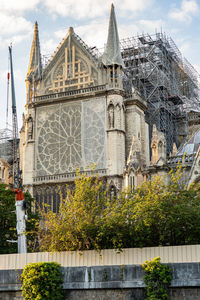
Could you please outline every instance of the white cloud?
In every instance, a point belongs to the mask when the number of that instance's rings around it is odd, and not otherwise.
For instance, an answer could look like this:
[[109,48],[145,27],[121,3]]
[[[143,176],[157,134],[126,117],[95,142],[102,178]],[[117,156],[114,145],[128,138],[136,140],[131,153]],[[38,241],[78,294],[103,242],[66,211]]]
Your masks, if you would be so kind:
[[182,43],[181,47],[180,45],[180,49],[181,53],[185,56],[189,56],[188,55],[190,52],[192,48],[192,44],[188,42],[183,42],[185,43]]
[[163,20],[140,20],[139,22],[139,26],[142,31],[147,32],[151,34],[155,32],[155,30],[159,31],[162,29],[160,28],[165,28],[165,24]]
[[33,28],[32,24],[23,17],[11,15],[3,14],[5,13],[0,12],[0,39],[1,43],[0,44],[0,48],[3,48],[8,46],[11,42],[15,44],[17,44],[26,39],[27,39],[32,32]]
[[105,43],[106,43],[107,38],[108,22],[107,20],[103,20],[100,22],[92,22],[89,24],[84,26],[80,26],[75,28],[75,31],[86,43],[87,44],[92,47],[95,46],[100,49],[102,49],[103,48]]
[[[93,47],[95,46],[102,52],[107,41],[108,27],[108,21],[109,20],[105,19],[98,22],[94,21],[86,25],[79,26],[74,28],[75,33],[78,34],[89,47]],[[139,32],[139,28],[138,26],[134,24],[135,25],[124,25],[118,26],[119,35],[120,39],[121,39],[135,35]],[[60,39],[61,41],[67,34],[66,28],[62,30],[59,30],[54,33],[55,37]]]
[[17,34],[20,32],[31,32],[32,30],[32,24],[23,17],[20,17],[12,15],[7,15],[0,12],[0,35],[5,35],[5,36],[13,34]]
[[[199,64],[195,64],[193,65],[196,71],[200,74],[200,61]],[[200,77],[199,79],[199,86],[200,84]]]
[[[79,35],[89,47],[95,46],[102,52],[107,41],[108,27],[109,23],[107,19],[104,19],[100,21],[93,21],[86,25],[79,26],[74,28],[75,33]],[[155,32],[155,29],[160,29],[165,23],[161,20],[140,20],[134,24],[126,24],[118,25],[119,37],[121,39],[134,36],[143,32],[147,32],[151,33]],[[61,29],[54,33],[55,38],[62,40],[67,34],[67,29]],[[49,42],[56,46],[52,49],[53,51],[57,47],[56,42],[52,40]]]
[[119,10],[130,12],[140,12],[145,10],[149,8],[154,2],[154,0],[147,0],[149,1],[143,0],[138,1],[128,0],[120,1],[122,0],[117,0],[112,3],[116,4],[116,9]]
[[57,39],[56,39],[50,38],[52,39],[48,39],[44,41],[42,39],[40,44],[41,48],[41,53],[45,55],[49,56],[54,53],[54,50],[55,52],[58,45],[58,43]]
[[183,22],[190,22],[192,19],[192,17],[198,15],[199,11],[199,7],[196,1],[197,0],[183,0],[181,4],[181,8],[179,9],[175,8],[174,10],[169,13],[169,17],[178,21]]
[[93,18],[105,16],[108,12],[111,4],[113,2],[116,8],[118,14],[125,12],[128,13],[133,12],[142,11],[148,8],[153,4],[154,0],[142,0],[138,1],[128,0],[121,1],[121,0],[108,1],[94,0],[81,0],[77,1],[71,0],[65,1],[67,0],[44,0],[43,4],[44,4],[53,15],[57,14],[63,16],[69,16],[75,19],[82,19],[87,18],[93,19]]
[[12,13],[13,15],[13,12],[18,13],[16,12],[21,13],[26,11],[35,9],[38,4],[39,4],[40,0],[0,0],[1,14],[2,12],[7,13]]
[[10,42],[17,44],[24,40],[28,38],[33,31],[33,26],[31,22],[26,19],[23,15],[25,12],[33,10],[37,8],[37,6],[41,0],[0,0],[0,39],[1,43],[0,44],[0,48],[7,47]]

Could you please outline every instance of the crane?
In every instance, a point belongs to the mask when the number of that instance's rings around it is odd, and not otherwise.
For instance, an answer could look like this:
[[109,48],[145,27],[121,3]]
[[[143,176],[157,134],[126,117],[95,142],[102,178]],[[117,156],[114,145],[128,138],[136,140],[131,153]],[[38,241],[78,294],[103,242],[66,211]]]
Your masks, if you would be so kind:
[[10,75],[12,76],[7,76],[9,81],[9,77],[11,78],[11,85],[12,107],[12,121],[13,143],[13,189],[15,193],[15,198],[16,214],[17,224],[16,226],[18,238],[18,253],[26,253],[27,251],[26,237],[25,233],[26,229],[26,215],[25,202],[23,193],[22,188],[22,183],[20,166],[18,146],[18,126],[17,117],[16,102],[15,93],[14,78],[12,58],[12,45],[8,47],[9,51],[10,67]]

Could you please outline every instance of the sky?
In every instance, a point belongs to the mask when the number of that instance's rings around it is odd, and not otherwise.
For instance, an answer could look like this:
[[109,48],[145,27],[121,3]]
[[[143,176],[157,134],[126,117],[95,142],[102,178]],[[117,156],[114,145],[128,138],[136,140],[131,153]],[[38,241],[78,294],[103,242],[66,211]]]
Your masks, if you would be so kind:
[[[59,44],[66,35],[69,27],[72,26],[77,34],[91,47],[95,46],[100,49],[104,48],[107,38],[107,33],[111,3],[114,3],[118,27],[119,35],[120,39],[134,36],[138,34],[147,33],[151,34],[161,31],[172,38],[182,53],[196,69],[200,74],[200,0],[90,0],[0,0],[0,129],[6,128],[7,88],[8,58],[8,47],[12,42],[13,56],[13,62],[15,82],[15,90],[17,106],[18,122],[19,130],[22,124],[22,115],[26,101],[26,94],[25,79],[28,67],[30,53],[33,35],[34,23],[38,22],[41,51],[42,56],[53,54]],[[9,95],[9,128],[11,128],[11,98]]]

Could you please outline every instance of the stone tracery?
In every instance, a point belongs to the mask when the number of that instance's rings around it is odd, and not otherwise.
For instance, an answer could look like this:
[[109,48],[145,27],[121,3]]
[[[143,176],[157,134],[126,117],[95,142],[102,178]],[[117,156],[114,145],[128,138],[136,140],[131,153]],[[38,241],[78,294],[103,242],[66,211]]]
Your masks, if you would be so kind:
[[[38,132],[39,136],[38,140],[36,165],[37,175],[39,176],[64,173],[73,172],[78,168],[82,170],[86,169],[92,164],[97,164],[97,168],[104,168],[105,162],[105,132],[104,119],[101,118],[101,113],[100,115],[95,112],[91,104],[92,101],[87,101],[82,103],[59,105],[55,109],[42,123],[38,122]],[[103,109],[102,103],[100,103],[100,108]]]

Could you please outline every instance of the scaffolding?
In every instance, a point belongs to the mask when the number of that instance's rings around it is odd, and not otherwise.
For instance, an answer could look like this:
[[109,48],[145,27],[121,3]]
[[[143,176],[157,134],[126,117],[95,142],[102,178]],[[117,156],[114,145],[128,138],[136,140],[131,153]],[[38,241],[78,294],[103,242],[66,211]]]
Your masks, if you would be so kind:
[[9,162],[11,159],[12,161],[12,139],[13,141],[12,134],[12,130],[5,128],[0,130],[0,158],[1,158]]
[[171,38],[161,33],[157,33],[153,35],[145,34],[139,36],[121,40],[121,50],[123,59],[125,64],[123,81],[127,99],[132,96],[132,88],[135,88],[147,102],[146,120],[150,126],[150,139],[151,137],[152,124],[156,124],[157,128],[165,134],[167,146],[167,155],[172,151],[174,141],[178,145],[178,136],[186,136],[187,132],[187,113],[191,110],[200,111],[199,92],[199,75],[187,60],[183,58],[181,53]]

